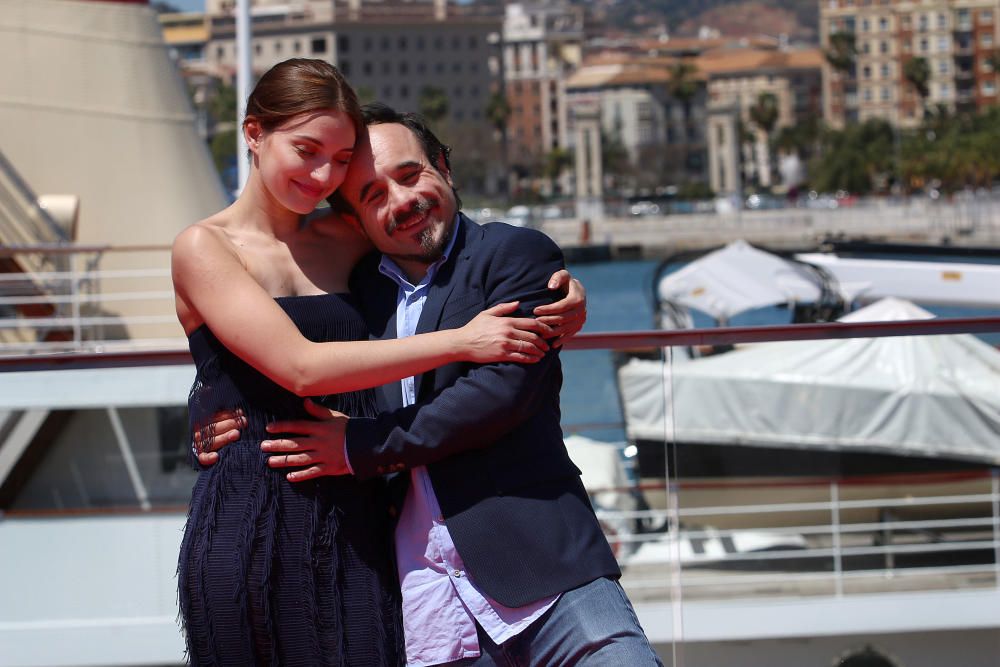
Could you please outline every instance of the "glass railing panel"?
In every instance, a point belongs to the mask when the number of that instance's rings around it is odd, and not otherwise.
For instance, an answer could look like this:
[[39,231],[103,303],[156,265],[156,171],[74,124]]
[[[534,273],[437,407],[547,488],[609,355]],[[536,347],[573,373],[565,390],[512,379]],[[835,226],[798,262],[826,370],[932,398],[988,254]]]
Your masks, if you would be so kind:
[[[696,346],[677,345],[627,359],[612,352],[626,435],[622,449],[633,473],[634,511],[596,505],[623,567],[623,583],[666,664],[852,664],[843,660],[909,658],[884,664],[941,664],[948,659],[933,643],[960,642],[970,649],[966,665],[994,665],[1000,658],[992,612],[1000,598],[1000,357],[994,343],[1000,324],[995,318],[978,324],[960,320],[861,326],[863,338],[835,324],[825,333],[812,326],[774,331],[762,338],[749,329],[727,336],[708,330]],[[589,336],[590,342],[619,347],[644,342],[635,334],[623,342]],[[567,386],[574,387],[572,357],[594,352],[566,351]],[[817,340],[758,340],[803,336]],[[887,617],[881,607],[897,609]]]

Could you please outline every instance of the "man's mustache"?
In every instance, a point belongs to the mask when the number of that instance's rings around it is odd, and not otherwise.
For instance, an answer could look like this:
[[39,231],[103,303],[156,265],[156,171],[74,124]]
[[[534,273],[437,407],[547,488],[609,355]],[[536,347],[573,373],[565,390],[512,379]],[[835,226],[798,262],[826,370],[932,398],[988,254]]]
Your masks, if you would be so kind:
[[387,233],[391,235],[399,227],[408,224],[413,218],[418,217],[435,207],[437,202],[431,199],[423,198],[414,203],[409,210],[390,219],[387,226]]

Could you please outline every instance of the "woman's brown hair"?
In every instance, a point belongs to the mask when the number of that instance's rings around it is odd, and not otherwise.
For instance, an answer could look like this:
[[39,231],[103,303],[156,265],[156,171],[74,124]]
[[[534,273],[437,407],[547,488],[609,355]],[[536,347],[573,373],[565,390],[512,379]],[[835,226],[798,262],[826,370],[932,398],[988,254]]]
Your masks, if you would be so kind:
[[354,124],[357,136],[361,136],[364,126],[357,96],[338,69],[325,61],[316,59],[293,58],[276,64],[265,73],[256,84],[247,101],[244,126],[249,119],[255,119],[264,130],[270,131],[299,114],[329,109],[343,112],[349,116]]

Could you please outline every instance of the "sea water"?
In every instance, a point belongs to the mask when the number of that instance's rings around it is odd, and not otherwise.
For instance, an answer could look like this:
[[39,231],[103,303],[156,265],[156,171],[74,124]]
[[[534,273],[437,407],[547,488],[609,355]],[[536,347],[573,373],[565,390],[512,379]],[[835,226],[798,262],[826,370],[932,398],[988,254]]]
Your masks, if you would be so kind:
[[[612,261],[574,264],[568,267],[574,276],[582,281],[587,291],[588,317],[583,333],[642,331],[654,329],[654,282],[659,274],[660,261]],[[562,421],[565,432],[577,432],[588,437],[611,442],[621,442],[625,440],[622,414],[615,376],[611,350],[566,351],[560,353],[565,377],[561,394]],[[731,321],[732,327],[789,323],[792,314],[785,308],[771,306],[735,316]],[[941,318],[1000,316],[1000,311],[918,304]],[[696,313],[693,321],[696,327],[712,327],[710,318]],[[994,345],[1000,345],[1000,333],[983,335],[983,339]],[[962,261],[958,258],[934,258],[945,261]],[[681,267],[677,265],[667,268],[666,273]],[[991,261],[978,259],[992,263],[1000,263],[1000,259]],[[907,259],[930,259],[909,256]]]

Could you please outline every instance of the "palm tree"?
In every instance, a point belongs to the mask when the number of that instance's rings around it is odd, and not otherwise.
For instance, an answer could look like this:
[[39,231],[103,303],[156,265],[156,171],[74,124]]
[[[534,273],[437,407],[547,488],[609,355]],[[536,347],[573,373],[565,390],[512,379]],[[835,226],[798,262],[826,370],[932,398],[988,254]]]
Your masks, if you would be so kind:
[[507,191],[508,169],[508,124],[511,113],[511,108],[502,88],[498,88],[491,95],[485,107],[486,116],[500,140],[500,151],[501,165],[504,182],[501,188],[502,191]]
[[771,185],[771,168],[772,162],[770,152],[770,143],[771,135],[779,118],[778,97],[772,92],[761,92],[758,97],[757,101],[749,110],[750,118],[764,134],[764,143],[766,154],[759,172],[765,175],[765,185]]
[[563,172],[574,164],[574,154],[565,148],[555,147],[545,155],[542,171],[543,177],[555,183]]
[[926,115],[926,100],[929,95],[929,81],[931,73],[928,61],[922,57],[914,57],[907,61],[904,65],[903,69],[904,77],[913,87],[920,99],[922,117]]
[[670,78],[667,84],[668,91],[673,98],[681,102],[684,114],[685,144],[687,141],[691,104],[698,91],[698,82],[694,77],[698,69],[693,65],[684,61],[678,61],[671,66],[669,72]]
[[845,74],[850,74],[853,70],[857,54],[856,40],[854,34],[849,32],[838,32],[830,35],[829,42],[829,47],[824,53],[826,59],[833,68]]
[[433,125],[442,120],[447,116],[449,109],[449,105],[447,96],[444,90],[433,86],[425,86],[420,91],[418,97],[418,107],[421,114],[426,118],[429,123]]

